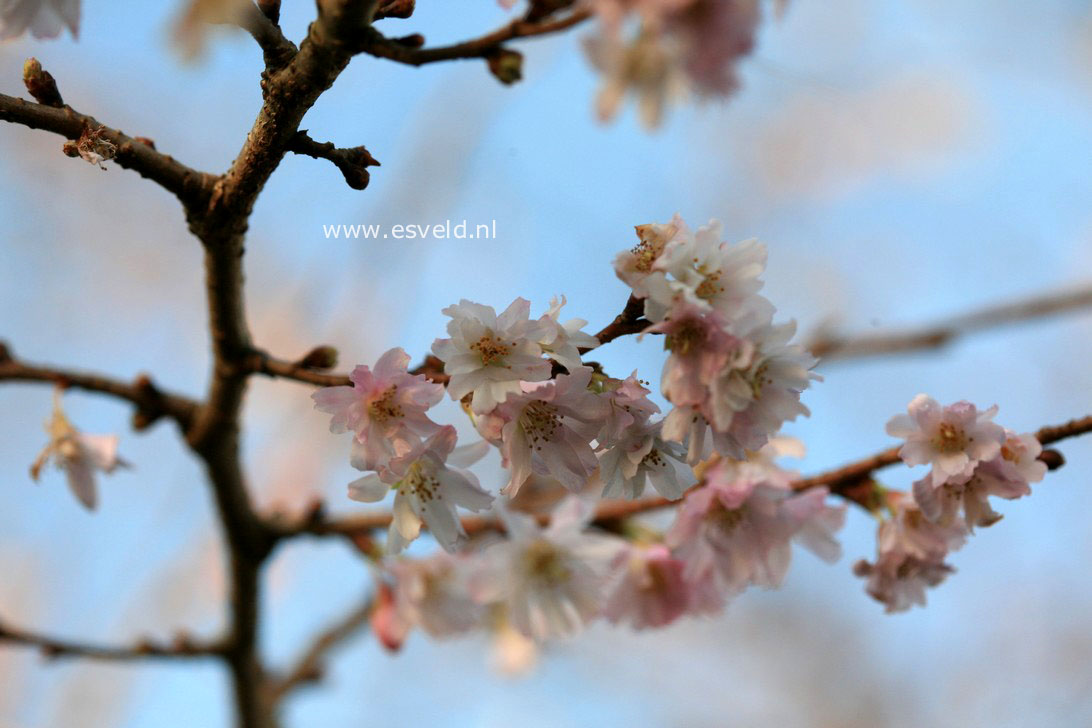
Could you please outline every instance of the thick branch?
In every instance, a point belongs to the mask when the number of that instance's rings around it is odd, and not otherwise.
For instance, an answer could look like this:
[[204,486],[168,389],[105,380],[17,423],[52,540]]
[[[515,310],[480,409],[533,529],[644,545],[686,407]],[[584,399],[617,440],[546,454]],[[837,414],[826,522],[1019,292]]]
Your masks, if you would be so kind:
[[420,48],[397,42],[370,28],[364,34],[360,52],[410,65],[418,66],[434,62],[461,59],[483,58],[500,48],[506,42],[517,39],[541,36],[566,30],[588,19],[593,14],[587,9],[578,9],[559,19],[538,21],[517,19],[486,35],[453,45],[430,48]]
[[[170,156],[157,151],[153,145],[133,138],[116,129],[103,127],[102,138],[116,146],[115,162],[124,168],[130,169],[158,184],[174,194],[187,209],[200,207],[210,194],[213,177],[186,166]],[[68,106],[56,108],[0,94],[0,120],[58,134],[70,140],[78,140],[86,129],[97,129],[103,126],[92,117],[77,112]]]
[[374,9],[374,0],[319,0],[319,15],[299,49],[282,67],[268,67],[262,81],[263,105],[246,140],[229,170],[216,180],[205,211],[190,218],[190,228],[205,247],[206,286],[214,367],[206,401],[198,410],[187,435],[188,442],[205,463],[229,553],[231,568],[231,599],[228,643],[224,654],[231,671],[240,728],[269,728],[277,722],[267,680],[258,653],[260,570],[274,543],[273,535],[254,512],[241,467],[239,440],[240,417],[253,350],[245,314],[243,260],[244,238],[255,201],[294,140],[304,115],[347,65],[352,54],[348,39],[357,36]]
[[176,421],[184,431],[188,427],[197,408],[197,403],[186,397],[161,391],[147,376],[140,376],[131,383],[124,382],[98,375],[22,362],[14,358],[8,348],[0,342],[0,381],[23,382],[39,382],[104,394],[129,402],[135,406],[133,424],[136,429],[144,429],[162,417],[168,417]]
[[1092,285],[1062,293],[1052,293],[1013,303],[1004,303],[935,323],[904,330],[855,336],[839,336],[831,334],[818,334],[809,345],[811,352],[825,362],[838,359],[859,358],[942,348],[957,338],[980,331],[1071,312],[1092,308]]
[[164,644],[143,640],[132,646],[104,646],[55,638],[16,628],[0,623],[0,645],[5,643],[36,648],[49,659],[69,657],[111,661],[204,657],[218,655],[222,648],[218,644],[196,642],[182,634],[169,644]]

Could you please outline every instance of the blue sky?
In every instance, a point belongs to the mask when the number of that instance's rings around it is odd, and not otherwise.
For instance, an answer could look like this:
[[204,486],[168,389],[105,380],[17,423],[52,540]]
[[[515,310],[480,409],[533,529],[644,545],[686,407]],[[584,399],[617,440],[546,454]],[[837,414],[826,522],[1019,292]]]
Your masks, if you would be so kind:
[[[287,158],[256,207],[248,248],[248,304],[257,342],[286,356],[334,342],[346,363],[369,362],[392,345],[422,355],[444,326],[441,308],[464,297],[502,308],[520,294],[541,311],[557,293],[595,330],[617,313],[627,294],[609,267],[614,253],[631,245],[633,225],[681,214],[694,224],[718,216],[732,240],[759,236],[770,248],[766,295],[806,333],[824,321],[857,330],[906,324],[1088,281],[1092,262],[1092,10],[1087,2],[795,0],[783,21],[767,23],[736,98],[675,107],[657,134],[643,132],[629,107],[610,125],[593,120],[596,79],[579,51],[582,32],[525,43],[525,82],[503,88],[475,61],[414,68],[358,58],[303,122],[315,138],[366,147],[382,162],[364,193],[348,189],[333,166],[309,158]],[[433,644],[418,635],[393,659],[363,637],[344,650],[325,685],[289,703],[288,725],[348,726],[381,721],[469,727],[528,726],[975,725],[1078,725],[1092,720],[1088,504],[1092,444],[1077,440],[1062,447],[1070,463],[1023,501],[1002,504],[1005,521],[975,537],[953,560],[959,572],[931,594],[929,608],[891,617],[865,596],[849,565],[872,554],[873,523],[854,512],[843,535],[846,556],[832,568],[801,552],[782,591],[743,595],[719,619],[690,621],[653,635],[595,626],[586,638],[549,649],[535,675],[515,682],[490,673],[480,638]],[[148,370],[165,386],[200,394],[208,368],[199,249],[170,196],[121,169],[101,170],[64,158],[57,138],[5,125],[1,130],[0,336],[25,358],[131,375]],[[41,445],[51,395],[45,388],[7,385],[0,389],[0,616],[56,633],[110,642],[170,633],[178,625],[211,636],[220,624],[218,543],[201,474],[166,423],[141,436],[127,431],[127,409],[87,394],[68,397],[70,414],[87,431],[122,431],[122,452],[136,467],[102,482],[102,509],[92,517],[78,509],[55,472],[35,488],[25,470]],[[224,37],[199,65],[183,65],[165,42],[175,4],[87,0],[81,40],[0,45],[0,92],[19,95],[21,60],[35,54],[56,77],[67,102],[204,170],[223,171],[238,150],[258,108],[260,56],[246,37]],[[1088,315],[982,334],[939,353],[820,367],[826,379],[804,397],[814,415],[785,428],[809,445],[803,471],[818,471],[891,445],[882,425],[918,392],[1000,406],[1000,423],[1026,431],[1092,411]],[[47,665],[27,652],[0,651],[0,727],[70,726],[81,715],[93,726],[227,726],[225,681],[216,666]],[[353,471],[299,384],[255,382],[248,401],[247,460],[258,502],[291,509],[322,493],[336,510],[353,510],[342,490]],[[369,580],[362,564],[338,544],[302,543],[282,551],[266,575],[269,613],[263,648],[282,665],[315,629],[361,596]],[[479,34],[507,17],[491,0],[423,1],[411,21],[385,21],[392,34],[420,32],[436,44]],[[324,239],[323,223],[427,224],[448,219],[498,223],[497,240],[351,241]],[[609,370],[657,379],[663,356],[654,342],[621,341],[600,356]],[[310,2],[285,2],[285,32],[300,38],[313,11]],[[884,482],[906,487],[915,475],[895,468]]]

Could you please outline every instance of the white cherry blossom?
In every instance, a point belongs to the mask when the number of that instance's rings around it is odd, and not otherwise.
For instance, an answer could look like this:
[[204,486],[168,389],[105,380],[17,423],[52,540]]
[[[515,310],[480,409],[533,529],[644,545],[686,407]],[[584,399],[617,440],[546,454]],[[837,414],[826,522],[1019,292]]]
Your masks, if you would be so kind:
[[521,392],[520,382],[537,382],[549,379],[552,369],[548,360],[542,358],[542,348],[538,342],[547,336],[547,328],[541,321],[529,321],[529,301],[518,297],[499,317],[493,308],[465,300],[442,311],[452,319],[446,327],[451,338],[435,340],[432,347],[433,353],[445,362],[444,371],[451,377],[447,387],[450,396],[457,401],[472,393],[471,408],[476,413],[487,413],[506,399],[507,395]]

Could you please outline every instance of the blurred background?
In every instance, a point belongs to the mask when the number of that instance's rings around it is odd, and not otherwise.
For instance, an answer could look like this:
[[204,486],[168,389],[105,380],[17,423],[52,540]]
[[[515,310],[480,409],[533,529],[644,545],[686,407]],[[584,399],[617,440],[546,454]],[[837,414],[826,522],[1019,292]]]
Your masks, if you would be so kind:
[[[1092,263],[1092,8],[1088,1],[794,0],[781,20],[764,23],[756,53],[742,64],[743,89],[727,103],[679,104],[656,134],[642,131],[631,108],[605,127],[593,119],[596,78],[579,45],[590,29],[523,43],[525,81],[505,89],[476,61],[415,68],[359,57],[304,120],[315,139],[365,146],[381,161],[366,192],[353,192],[327,162],[289,156],[271,180],[252,218],[247,260],[249,316],[257,344],[290,359],[323,342],[338,346],[343,369],[401,345],[417,360],[444,329],[443,307],[464,297],[502,308],[520,294],[540,313],[558,293],[594,332],[618,313],[628,294],[609,266],[615,253],[634,244],[632,226],[681,214],[695,226],[718,216],[730,240],[758,236],[770,245],[766,295],[807,334],[823,323],[856,332],[906,325],[1089,281]],[[1092,724],[1091,437],[1061,444],[1069,464],[1020,501],[999,503],[1006,518],[953,556],[958,573],[929,595],[929,608],[887,617],[849,570],[854,560],[874,554],[874,524],[866,513],[850,511],[841,562],[831,567],[799,551],[783,590],[745,593],[718,619],[688,620],[653,634],[596,625],[581,639],[548,647],[533,672],[516,680],[491,671],[485,637],[434,643],[418,633],[393,657],[363,634],[340,652],[322,686],[300,692],[288,706],[287,725],[600,726],[1071,726]],[[220,629],[225,588],[217,525],[203,476],[169,424],[132,434],[125,405],[81,392],[65,396],[70,417],[87,432],[121,432],[121,453],[134,467],[100,480],[101,509],[83,512],[52,468],[35,487],[26,470],[43,444],[52,394],[47,386],[3,384],[0,401],[0,615],[19,626],[109,644],[186,630],[210,638]],[[200,248],[168,193],[111,164],[106,172],[63,156],[55,136],[6,124],[0,127],[0,334],[21,358],[130,376],[149,371],[166,388],[201,395],[208,369]],[[205,171],[226,170],[259,109],[260,54],[249,38],[227,33],[198,64],[184,65],[167,41],[178,3],[86,0],[81,38],[44,43],[26,39],[0,46],[0,92],[22,96],[21,63],[34,54],[57,79],[66,102]],[[892,445],[882,426],[918,392],[1000,406],[999,423],[1026,431],[1092,412],[1092,318],[1084,314],[977,335],[938,353],[819,366],[826,379],[804,396],[814,415],[786,427],[810,448],[801,470],[814,473]],[[231,717],[227,679],[216,664],[47,662],[31,650],[0,647],[1,728],[229,726]],[[347,513],[347,440],[330,435],[303,385],[254,379],[247,402],[245,446],[252,488],[262,507],[298,511],[317,495]],[[316,630],[360,600],[371,580],[363,562],[340,542],[294,542],[268,568],[263,651],[274,666],[287,665]],[[493,0],[421,1],[412,21],[384,20],[387,34],[424,33],[432,44],[478,35],[508,18]],[[322,224],[430,224],[448,219],[497,225],[496,240],[326,240]],[[610,372],[657,380],[663,357],[657,342],[623,340],[597,355]],[[291,39],[303,37],[314,4],[284,0],[283,26]],[[885,484],[906,488],[917,474],[898,468],[883,473]]]

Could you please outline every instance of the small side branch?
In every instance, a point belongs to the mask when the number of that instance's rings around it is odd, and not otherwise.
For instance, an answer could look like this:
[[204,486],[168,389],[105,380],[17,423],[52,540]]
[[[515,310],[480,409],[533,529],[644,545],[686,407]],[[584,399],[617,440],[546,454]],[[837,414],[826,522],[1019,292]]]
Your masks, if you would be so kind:
[[813,338],[809,346],[810,351],[825,362],[833,360],[879,356],[908,352],[938,349],[965,335],[1003,326],[1092,308],[1092,285],[1070,291],[1048,294],[1013,303],[1004,303],[935,323],[904,330],[856,336],[841,336],[824,332]]
[[198,642],[185,635],[180,635],[168,644],[143,640],[132,646],[106,646],[60,639],[16,628],[0,623],[0,647],[4,644],[36,648],[46,657],[51,659],[66,658],[82,658],[95,660],[114,661],[207,657],[219,655],[222,650],[220,644]]
[[100,137],[117,148],[113,160],[119,165],[155,182],[172,193],[189,209],[197,209],[211,192],[213,177],[193,169],[158,151],[146,140],[138,140],[116,129],[105,127],[92,117],[78,112],[67,106],[59,108],[0,94],[0,120],[58,134],[70,140],[77,140],[88,130],[101,130]]
[[294,665],[282,678],[274,682],[271,689],[275,699],[280,699],[296,688],[319,681],[323,678],[325,660],[335,651],[367,625],[373,610],[373,601],[369,599],[361,603],[316,636],[308,648],[303,652]]
[[19,382],[39,382],[104,394],[129,402],[135,406],[133,421],[134,429],[144,430],[163,416],[175,420],[183,430],[188,428],[198,406],[196,402],[186,397],[162,391],[145,375],[140,376],[130,383],[94,374],[28,363],[17,360],[4,344],[0,342],[0,381]]
[[371,166],[380,166],[380,162],[373,157],[363,145],[349,148],[339,148],[330,142],[320,143],[311,138],[305,129],[297,132],[288,147],[288,151],[318,159],[324,159],[334,164],[342,173],[346,182],[352,189],[361,190],[366,188],[370,180],[370,174],[366,169]]
[[419,66],[429,63],[459,59],[485,58],[498,49],[506,42],[522,38],[538,37],[563,31],[575,26],[591,17],[592,13],[589,9],[578,9],[561,18],[549,20],[533,21],[521,18],[513,21],[486,35],[453,45],[430,48],[420,48],[388,38],[370,27],[364,34],[360,52],[414,66]]

